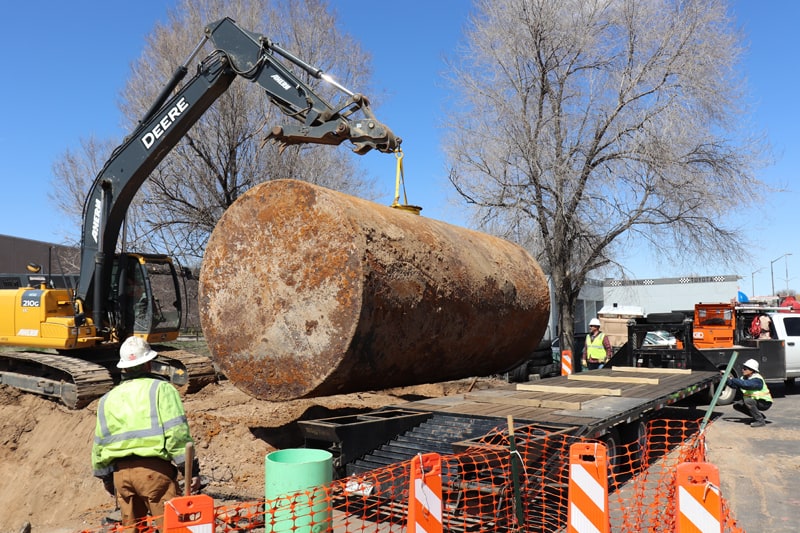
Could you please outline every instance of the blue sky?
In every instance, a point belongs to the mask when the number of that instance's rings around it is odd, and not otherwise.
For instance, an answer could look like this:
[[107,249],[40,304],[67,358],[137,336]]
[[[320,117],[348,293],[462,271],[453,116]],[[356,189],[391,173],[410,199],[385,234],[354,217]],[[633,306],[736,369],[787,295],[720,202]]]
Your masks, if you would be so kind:
[[[144,49],[144,39],[156,21],[164,21],[171,1],[114,2],[95,0],[16,2],[6,6],[4,32],[7,46],[0,90],[0,111],[4,126],[0,135],[0,175],[4,189],[0,198],[0,233],[41,241],[62,242],[66,221],[55,212],[47,197],[54,161],[67,149],[78,150],[81,137],[121,138],[127,133],[119,128],[118,96],[129,72],[129,66]],[[447,203],[452,194],[446,174],[439,127],[447,118],[448,95],[441,77],[444,56],[453,56],[470,7],[466,0],[405,1],[400,3],[365,3],[352,0],[332,0],[345,30],[358,39],[373,58],[374,84],[383,97],[376,115],[403,138],[405,176],[409,203],[423,206],[423,215],[460,225],[467,223],[462,208]],[[800,162],[800,115],[796,101],[800,39],[794,26],[800,18],[800,3],[787,0],[767,2],[737,0],[732,4],[751,46],[743,66],[748,77],[754,106],[754,128],[765,131],[776,152],[777,162],[761,174],[767,182],[788,184],[792,191],[770,197],[767,204],[737,215],[748,229],[741,246],[751,250],[756,259],[741,262],[733,269],[712,264],[686,269],[634,253],[627,264],[634,278],[739,273],[744,293],[769,294],[774,277],[775,288],[800,288],[800,248],[795,236],[797,203],[795,170]],[[394,193],[395,160],[391,155],[370,153],[359,159],[369,173],[381,179],[387,195],[378,201],[390,204]]]

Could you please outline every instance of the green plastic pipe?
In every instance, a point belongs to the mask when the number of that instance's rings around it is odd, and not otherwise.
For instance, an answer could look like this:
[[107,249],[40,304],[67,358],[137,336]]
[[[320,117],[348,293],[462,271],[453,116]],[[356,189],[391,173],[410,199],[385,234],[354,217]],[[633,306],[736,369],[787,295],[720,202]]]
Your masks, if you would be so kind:
[[332,482],[332,454],[325,450],[297,448],[276,451],[268,454],[265,459],[265,496],[268,503],[265,530],[270,533],[320,533],[331,530],[331,508],[324,486]]
[[719,384],[710,404],[706,411],[705,415],[700,426],[700,433],[702,434],[717,403],[718,399],[725,387],[728,378],[738,356],[738,352],[734,351],[723,374]]

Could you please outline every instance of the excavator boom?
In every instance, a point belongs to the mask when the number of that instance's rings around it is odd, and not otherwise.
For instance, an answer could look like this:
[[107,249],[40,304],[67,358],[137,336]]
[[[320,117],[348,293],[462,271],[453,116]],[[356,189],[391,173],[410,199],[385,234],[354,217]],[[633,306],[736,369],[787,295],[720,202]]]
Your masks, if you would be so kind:
[[[276,52],[315,76],[326,80],[330,77],[277,46],[264,36],[241,29],[231,18],[225,18],[206,26],[204,39],[195,49],[193,56],[207,39],[214,45],[214,51],[200,63],[196,74],[167,101],[188,69],[187,65],[181,66],[137,128],[114,153],[94,181],[84,207],[80,278],[76,295],[100,330],[109,310],[109,292],[112,285],[111,266],[121,227],[131,202],[148,176],[194,124],[228,88],[235,78],[241,77],[262,87],[270,101],[296,122],[273,127],[266,139],[282,146],[311,143],[337,145],[349,140],[357,154],[363,154],[373,149],[388,153],[393,152],[402,142],[389,129],[374,117],[367,98],[342,88],[349,95],[344,104],[335,109],[275,58]],[[356,119],[354,114],[360,110],[364,116]]]

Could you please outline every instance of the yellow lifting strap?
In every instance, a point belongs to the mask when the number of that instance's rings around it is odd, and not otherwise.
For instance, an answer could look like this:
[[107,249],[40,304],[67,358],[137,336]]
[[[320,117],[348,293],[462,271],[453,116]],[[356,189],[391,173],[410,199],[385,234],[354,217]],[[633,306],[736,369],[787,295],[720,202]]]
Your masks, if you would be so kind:
[[[403,157],[402,149],[398,147],[395,151],[396,161],[396,183],[394,200],[391,207],[411,212],[418,215],[423,208],[419,206],[409,205],[407,199],[404,180]],[[402,184],[404,204],[399,204],[401,184]]]

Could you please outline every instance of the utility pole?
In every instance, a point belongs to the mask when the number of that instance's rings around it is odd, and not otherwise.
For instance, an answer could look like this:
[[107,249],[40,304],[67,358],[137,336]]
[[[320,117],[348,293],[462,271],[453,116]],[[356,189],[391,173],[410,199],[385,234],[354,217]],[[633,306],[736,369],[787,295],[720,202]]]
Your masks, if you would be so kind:
[[[770,262],[771,277],[772,287],[772,296],[776,296],[775,295],[774,276],[773,265],[776,262],[780,259],[786,257],[793,254],[789,253],[785,253],[779,257],[774,260]],[[787,264],[786,268],[787,272],[787,281],[788,279],[788,258],[787,260]],[[788,285],[788,280],[787,283]]]
[[755,271],[751,272],[751,280],[752,288],[751,297],[755,297],[754,279],[754,275],[759,272],[763,270],[763,267]]

